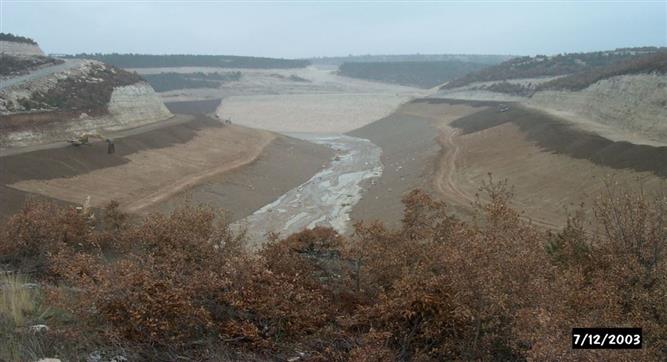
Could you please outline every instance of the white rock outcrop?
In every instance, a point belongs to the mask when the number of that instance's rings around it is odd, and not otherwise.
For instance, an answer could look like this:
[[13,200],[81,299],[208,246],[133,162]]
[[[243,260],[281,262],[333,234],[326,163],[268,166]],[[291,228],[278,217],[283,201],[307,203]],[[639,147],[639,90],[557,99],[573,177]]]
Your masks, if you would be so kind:
[[115,88],[108,106],[109,114],[97,117],[79,116],[68,120],[44,124],[38,127],[0,133],[0,149],[7,148],[21,147],[58,142],[74,138],[83,133],[102,133],[106,135],[110,132],[133,128],[165,120],[173,116],[151,87],[143,82]]
[[110,120],[104,122],[103,127],[110,130],[118,130],[142,125],[170,118],[172,115],[150,85],[144,82],[131,85],[114,88],[108,107],[110,115]]
[[32,56],[36,55],[43,56],[45,55],[38,45],[21,42],[4,41],[0,41],[0,53],[3,54],[15,56]]

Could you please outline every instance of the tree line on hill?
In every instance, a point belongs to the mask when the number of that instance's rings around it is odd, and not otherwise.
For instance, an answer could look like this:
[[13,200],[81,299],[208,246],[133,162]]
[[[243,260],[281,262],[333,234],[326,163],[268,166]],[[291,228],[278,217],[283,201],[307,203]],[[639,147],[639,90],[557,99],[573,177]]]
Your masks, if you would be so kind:
[[499,81],[524,78],[534,78],[575,74],[581,74],[624,61],[635,59],[639,56],[645,56],[646,54],[663,52],[665,48],[657,48],[646,47],[640,48],[621,49],[610,51],[583,53],[560,54],[553,56],[538,55],[534,57],[522,57],[514,58],[500,64],[471,73],[449,82],[441,88],[445,89],[453,89],[477,82]]
[[4,33],[0,32],[0,41],[6,41],[24,43],[35,45],[37,45],[37,42],[30,38],[21,36],[18,36],[11,33]]
[[239,71],[232,72],[219,72],[205,73],[201,72],[191,73],[182,73],[168,72],[156,74],[146,74],[141,76],[158,92],[163,92],[178,89],[201,88],[217,88],[224,83],[234,81],[238,81],[243,74]]
[[667,73],[667,50],[642,56],[637,56],[621,61],[614,63],[596,67],[585,71],[562,77],[540,84],[536,89],[537,91],[553,89],[554,90],[569,90],[574,91],[583,89],[601,80],[620,75],[645,74],[655,73],[659,74],[663,74]]
[[96,53],[92,54],[84,53],[73,55],[67,55],[66,58],[81,58],[98,60],[122,68],[172,67],[182,67],[189,66],[233,68],[257,68],[261,69],[274,68],[302,68],[307,66],[311,63],[306,60],[288,59],[242,56],[218,55],[201,55],[179,54],[161,55],[139,54],[122,54],[114,53],[108,54]]
[[412,54],[390,55],[372,55],[352,55],[341,57],[323,57],[309,58],[313,64],[330,65],[334,65],[339,66],[344,63],[361,62],[379,63],[380,62],[409,62],[454,61],[470,62],[490,65],[494,65],[514,57],[509,55],[475,54]]
[[346,76],[351,77],[425,88],[430,88],[472,72],[485,68],[487,65],[478,63],[457,61],[421,61],[419,62],[408,61],[404,62],[347,62],[342,64],[339,68],[339,74]]

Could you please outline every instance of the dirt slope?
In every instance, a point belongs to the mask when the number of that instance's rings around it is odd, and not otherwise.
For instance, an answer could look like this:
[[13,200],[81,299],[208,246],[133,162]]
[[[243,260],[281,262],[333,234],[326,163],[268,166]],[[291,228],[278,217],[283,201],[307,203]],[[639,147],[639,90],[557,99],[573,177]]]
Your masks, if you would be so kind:
[[416,187],[421,187],[440,195],[460,215],[469,215],[471,203],[475,198],[483,181],[492,173],[496,179],[508,179],[516,194],[515,205],[526,211],[525,216],[546,227],[562,226],[566,216],[565,208],[572,208],[582,202],[591,203],[593,196],[604,190],[603,178],[613,177],[614,181],[637,186],[639,181],[647,191],[667,190],[667,149],[613,141],[579,130],[548,114],[515,106],[508,112],[499,112],[497,102],[470,102],[427,99],[406,104],[391,116],[351,133],[368,137],[382,147],[385,172],[375,185],[371,185],[366,195],[353,211],[353,216],[358,219],[376,218],[394,224],[400,219],[400,198],[404,192]]
[[272,202],[291,189],[306,181],[323,167],[332,156],[331,149],[304,141],[279,135],[275,140],[268,145],[255,161],[224,173],[213,176],[201,183],[147,209],[149,211],[158,211],[167,212],[184,203],[196,204],[205,204],[215,208],[226,210],[228,221],[236,221],[249,215],[258,209]]
[[[87,195],[91,196],[93,206],[98,206],[112,199],[119,200],[129,211],[138,211],[154,203],[164,200],[206,178],[253,161],[276,136],[269,133],[236,126],[223,127],[219,122],[201,117],[189,122],[130,136],[116,140],[116,154],[107,155],[105,143],[97,143],[87,147],[70,147],[38,151],[4,157],[0,158],[0,167],[4,171],[0,176],[0,182],[14,190],[38,194],[79,204]],[[5,205],[2,210],[14,209],[19,205]]]

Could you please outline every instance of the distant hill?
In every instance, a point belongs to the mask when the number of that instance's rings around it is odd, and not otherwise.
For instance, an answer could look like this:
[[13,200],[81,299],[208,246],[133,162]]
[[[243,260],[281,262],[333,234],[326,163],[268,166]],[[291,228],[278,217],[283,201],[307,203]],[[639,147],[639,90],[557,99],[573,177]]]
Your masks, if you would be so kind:
[[494,65],[513,58],[511,55],[495,55],[461,54],[405,54],[403,55],[352,55],[344,57],[321,57],[307,59],[312,63],[318,65],[333,65],[338,66],[344,63],[367,63],[390,62],[425,62],[448,61],[456,61],[469,62]]
[[65,55],[64,58],[80,58],[96,60],[122,68],[178,67],[192,66],[207,67],[238,68],[253,68],[264,69],[279,68],[283,69],[290,68],[302,68],[307,66],[311,63],[307,60],[284,59],[242,56],[216,55],[189,55],[185,54],[163,55],[135,54],[118,54],[118,53],[106,54],[96,53],[92,54],[82,53],[74,55]]
[[142,76],[153,88],[156,92],[162,92],[179,89],[200,88],[217,88],[224,83],[233,81],[237,81],[241,78],[242,73],[238,71],[232,71],[234,72],[208,73],[199,72],[195,73],[176,73],[170,72],[155,74],[146,74]]
[[419,62],[415,61],[397,62],[359,62],[343,63],[339,68],[339,74],[350,77],[358,78],[397,84],[414,86],[424,88],[431,88],[452,79],[463,76],[468,73],[479,70],[488,66],[484,64],[470,62],[454,61],[423,61]]
[[442,89],[451,89],[465,86],[477,82],[501,81],[515,79],[561,76],[590,71],[597,68],[606,66],[642,55],[655,53],[661,51],[661,48],[653,47],[645,47],[641,48],[625,48],[608,51],[581,53],[560,54],[552,56],[540,55],[533,57],[522,57],[514,58],[497,65],[466,75],[446,84]]

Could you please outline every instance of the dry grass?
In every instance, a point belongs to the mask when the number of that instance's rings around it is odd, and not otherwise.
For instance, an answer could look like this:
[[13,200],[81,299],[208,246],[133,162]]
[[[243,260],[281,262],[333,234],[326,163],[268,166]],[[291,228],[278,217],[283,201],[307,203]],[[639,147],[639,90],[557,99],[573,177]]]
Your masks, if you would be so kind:
[[18,327],[25,326],[30,316],[37,312],[38,304],[35,298],[35,293],[29,288],[24,285],[28,282],[22,275],[4,273],[0,278],[1,291],[0,306],[0,315],[2,319]]
[[2,273],[0,277],[0,335],[4,337],[0,346],[0,361],[24,361],[28,359],[36,360],[44,356],[45,345],[42,334],[31,331],[30,326],[43,323],[49,313],[49,309],[43,305],[38,291],[27,284],[28,280],[22,275],[11,273]]

